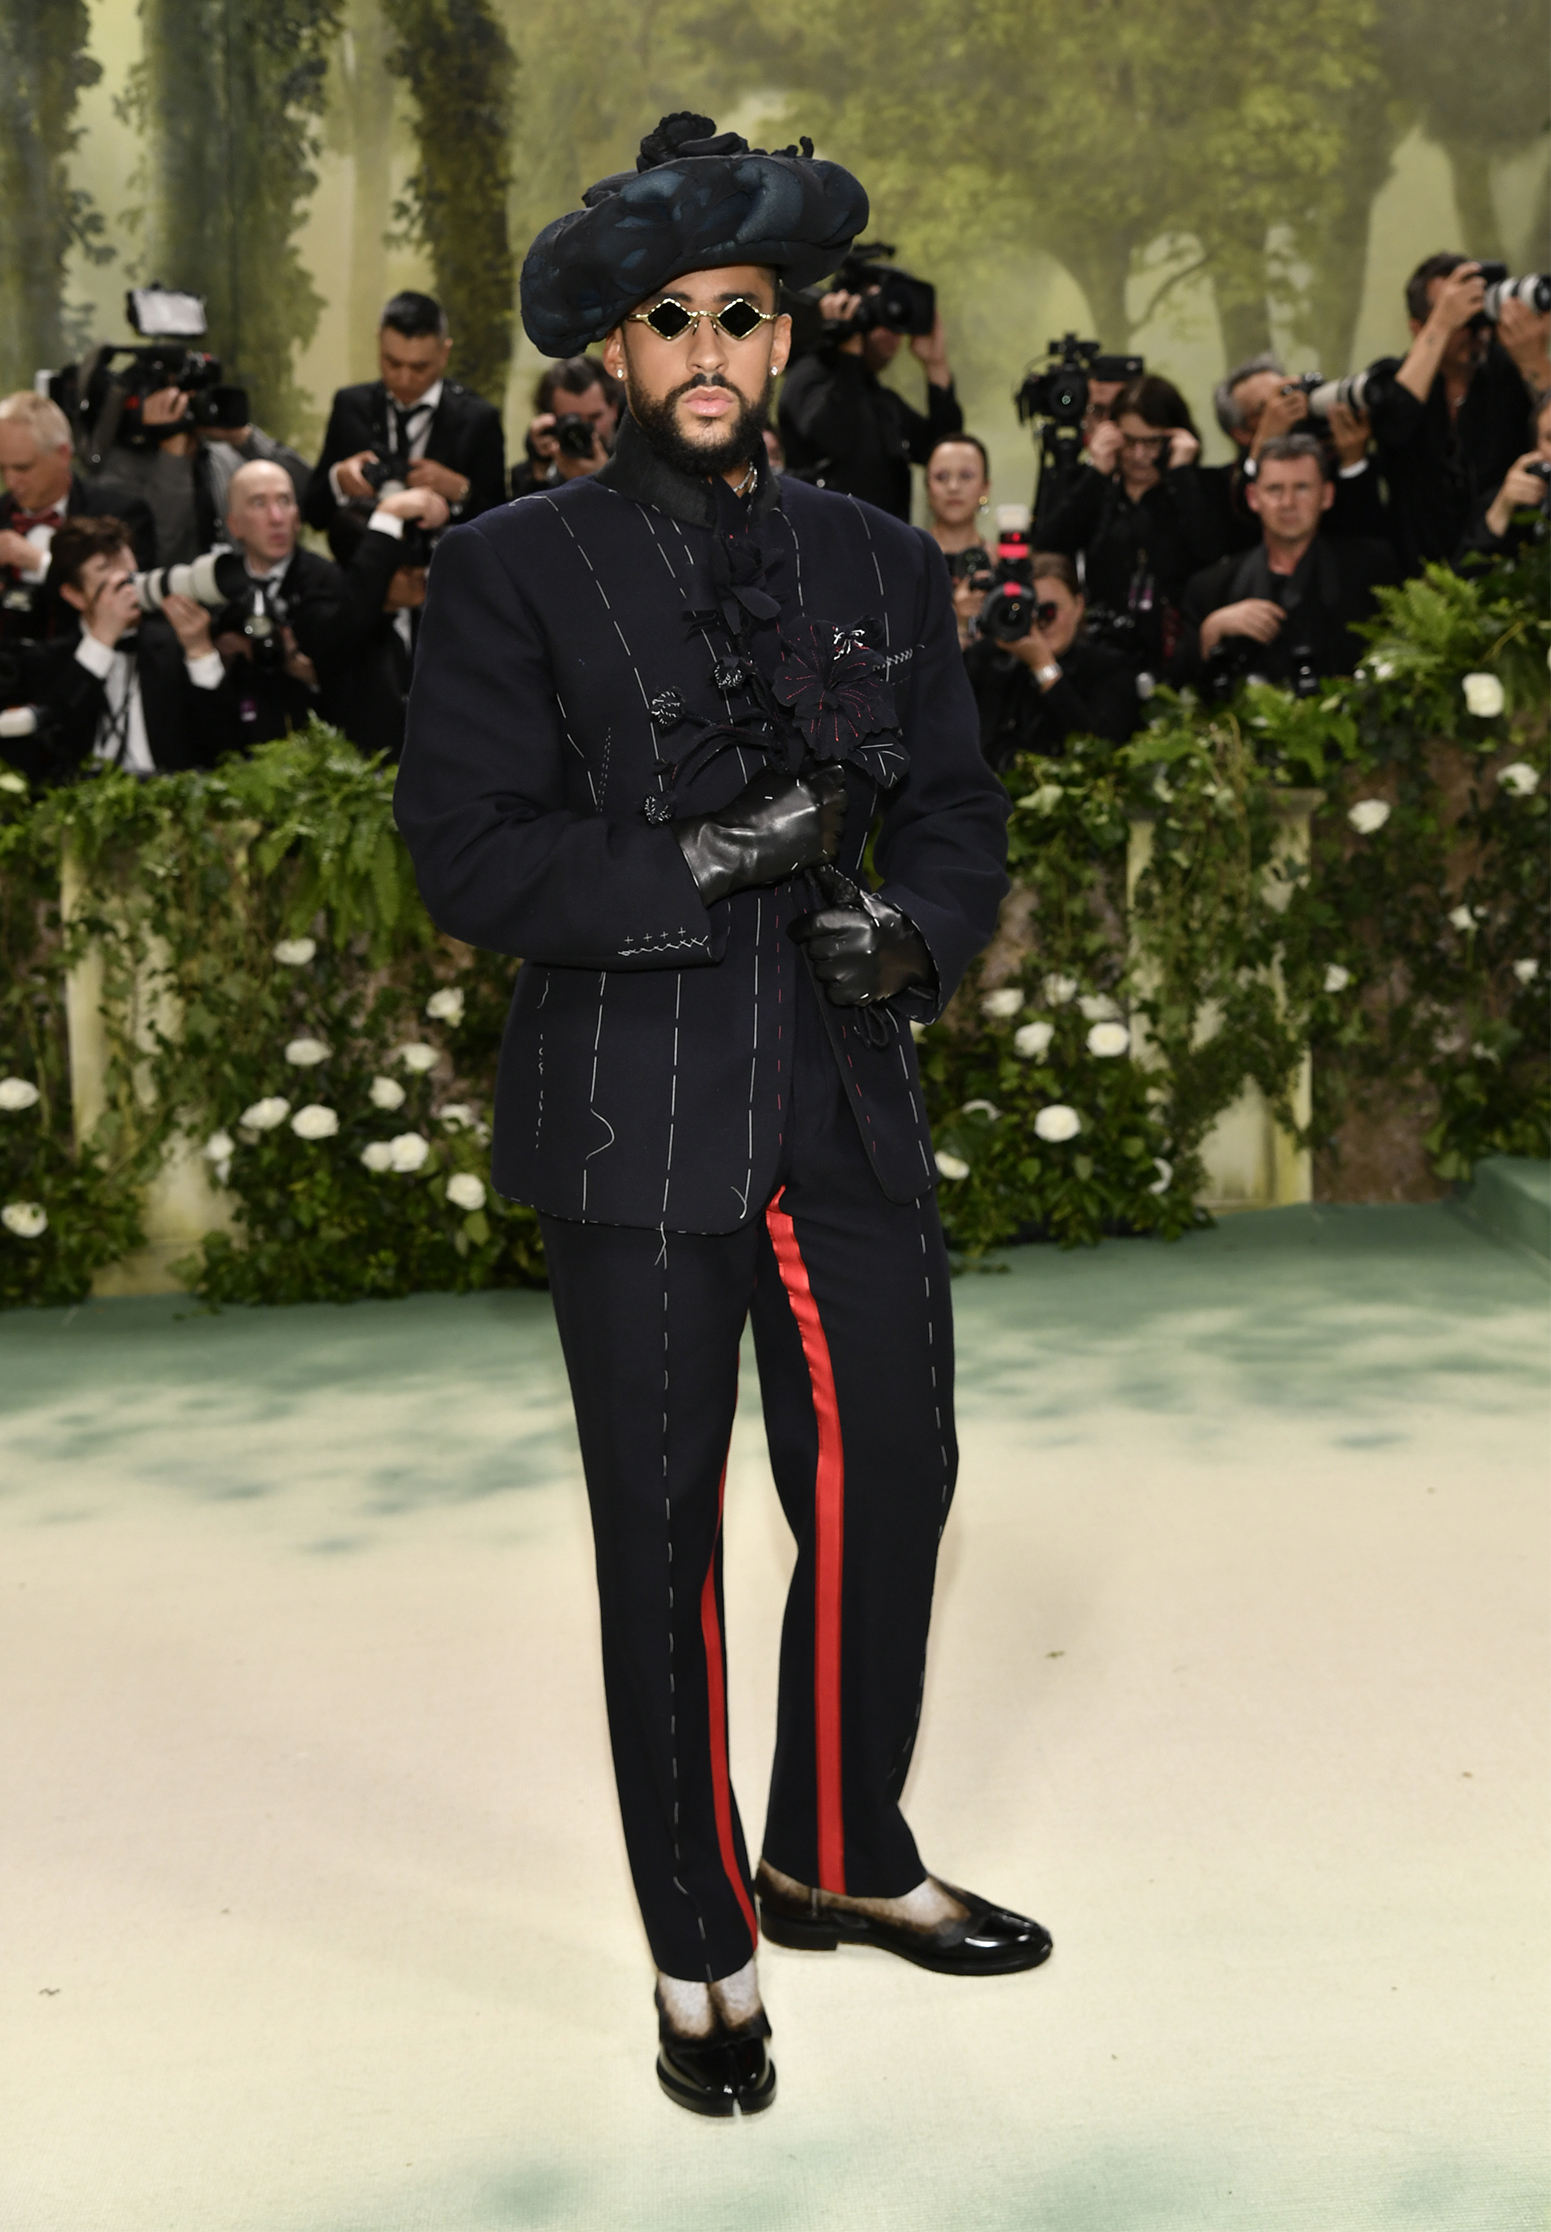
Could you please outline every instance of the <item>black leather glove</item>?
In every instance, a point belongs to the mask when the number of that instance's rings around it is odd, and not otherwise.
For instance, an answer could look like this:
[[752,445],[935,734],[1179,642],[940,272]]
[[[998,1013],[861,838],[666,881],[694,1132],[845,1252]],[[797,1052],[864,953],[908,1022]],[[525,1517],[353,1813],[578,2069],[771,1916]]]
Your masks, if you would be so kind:
[[823,985],[829,1002],[842,1008],[872,1005],[914,986],[931,986],[935,981],[935,966],[923,935],[909,917],[874,893],[861,891],[838,871],[820,867],[816,878],[828,904],[792,923],[789,935],[804,948],[814,975]]
[[682,818],[671,825],[703,901],[707,906],[737,890],[780,882],[803,869],[832,860],[839,848],[846,815],[844,776],[838,765],[825,765],[799,778],[783,772],[762,772],[726,806],[711,814]]

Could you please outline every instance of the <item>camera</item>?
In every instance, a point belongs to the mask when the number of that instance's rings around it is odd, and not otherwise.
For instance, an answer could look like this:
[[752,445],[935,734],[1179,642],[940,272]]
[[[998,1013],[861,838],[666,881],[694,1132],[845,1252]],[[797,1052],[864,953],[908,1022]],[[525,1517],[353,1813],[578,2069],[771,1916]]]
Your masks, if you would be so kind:
[[247,583],[244,561],[239,553],[227,549],[208,552],[185,564],[175,564],[137,572],[132,577],[143,611],[154,612],[161,610],[168,595],[188,597],[212,611],[220,610],[243,596]]
[[[247,390],[224,382],[219,359],[187,345],[207,332],[202,298],[156,285],[128,290],[125,311],[142,345],[101,344],[77,364],[38,373],[35,384],[67,414],[77,451],[90,469],[99,469],[113,444],[148,451],[174,435],[202,429],[236,431],[251,423]],[[142,415],[145,396],[165,388],[178,388],[189,398],[188,410],[180,420],[147,425]]]
[[1103,354],[1098,340],[1082,340],[1069,331],[1061,339],[1048,342],[1044,367],[1030,367],[1014,397],[1020,423],[1040,423],[1040,472],[1036,503],[1042,504],[1049,479],[1078,461],[1093,380],[1125,382],[1144,373],[1142,356]]
[[557,416],[552,430],[560,454],[575,459],[592,459],[594,452],[594,429],[591,421],[576,413],[567,413]]
[[1328,419],[1334,406],[1343,405],[1356,414],[1365,413],[1388,390],[1400,368],[1401,359],[1383,358],[1359,373],[1330,379],[1316,373],[1302,374],[1283,383],[1283,394],[1303,393],[1310,416]]
[[985,546],[977,544],[960,551],[945,554],[950,579],[956,584],[963,583],[982,592],[992,587],[996,579],[993,561]]
[[1030,524],[1027,508],[1017,505],[998,507],[998,535],[994,563],[985,552],[990,571],[986,597],[977,622],[977,633],[1004,648],[1025,638],[1036,621],[1038,601],[1033,582]]
[[862,296],[858,309],[843,330],[848,334],[882,329],[904,336],[923,336],[932,333],[936,319],[935,287],[887,261],[896,254],[893,245],[879,242],[857,246],[838,270],[833,283],[838,290]]
[[1538,478],[1544,483],[1551,484],[1551,460],[1537,458],[1530,461],[1524,469],[1530,474]]
[[1523,303],[1537,315],[1544,315],[1551,310],[1551,274],[1534,274],[1515,278],[1509,275],[1508,267],[1501,262],[1483,261],[1479,267],[1479,276],[1487,283],[1481,315],[1488,323],[1496,324],[1505,303],[1515,301]]

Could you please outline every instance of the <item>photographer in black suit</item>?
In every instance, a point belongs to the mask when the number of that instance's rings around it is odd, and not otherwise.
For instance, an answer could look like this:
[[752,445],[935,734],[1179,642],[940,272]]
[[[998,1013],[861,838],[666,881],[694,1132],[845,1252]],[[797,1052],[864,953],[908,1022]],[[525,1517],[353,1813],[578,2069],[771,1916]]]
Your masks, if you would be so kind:
[[1094,736],[1116,744],[1125,742],[1137,727],[1139,704],[1134,677],[1123,656],[1090,638],[1084,630],[1085,605],[1072,560],[1060,553],[1035,552],[1030,567],[1035,602],[1027,630],[1011,641],[989,633],[976,634],[966,652],[966,666],[980,714],[982,748],[989,763],[1001,773],[1020,752],[1061,757],[1068,736]]
[[223,610],[216,619],[216,646],[225,661],[243,746],[280,737],[304,726],[310,715],[339,705],[347,675],[379,621],[392,578],[403,561],[402,537],[409,523],[430,531],[446,524],[447,506],[430,487],[395,491],[374,506],[347,569],[297,544],[300,519],[289,477],[276,465],[258,461],[242,467],[231,482],[226,526],[229,540],[243,556],[246,591]]
[[525,457],[511,470],[512,499],[600,470],[611,454],[624,402],[623,392],[597,356],[587,355],[563,360],[548,366],[535,387],[533,402],[535,414],[525,435]]
[[[492,1148],[495,1186],[538,1207],[593,1513],[609,1721],[627,1850],[657,1971],[658,2081],[676,2104],[716,2117],[766,2109],[776,2089],[754,1961],[757,1899],[767,1940],[819,1950],[865,1942],[949,1975],[1033,1968],[1051,1949],[1042,1927],[928,1875],[899,1804],[917,1727],[937,1548],[955,1480],[948,1261],[932,1196],[937,1177],[909,1021],[934,1017],[993,928],[1004,891],[1006,797],[982,760],[941,554],[928,537],[866,504],[770,472],[762,428],[791,337],[777,290],[831,271],[867,213],[855,179],[795,148],[768,156],[686,114],[647,136],[637,168],[603,181],[535,241],[521,275],[524,324],[536,347],[558,358],[599,341],[630,402],[613,458],[600,472],[528,497],[443,538],[433,566],[394,808],[433,919],[457,938],[524,958],[502,1051]],[[741,1334],[752,1316],[772,1465],[798,1550],[783,1636],[775,1769],[758,1872],[752,1871],[727,1768],[720,1528]]]
[[1372,614],[1374,587],[1400,579],[1395,553],[1385,541],[1320,531],[1334,499],[1324,444],[1309,433],[1276,436],[1264,444],[1247,500],[1261,521],[1262,544],[1248,553],[1232,553],[1197,574],[1187,585],[1182,608],[1184,635],[1169,679],[1226,694],[1250,674],[1307,693],[1325,677],[1353,673],[1365,646],[1350,628]]
[[[323,718],[337,726],[364,754],[382,753],[396,763],[403,750],[407,704],[420,619],[425,600],[431,541],[418,519],[405,519],[378,610],[352,654],[323,681],[318,707]],[[384,554],[368,550],[378,535],[391,535],[396,522],[381,506],[353,503],[338,508],[329,530],[330,551],[365,601],[384,572]],[[389,503],[435,501],[432,492],[407,491]],[[363,568],[363,554],[370,554],[369,568]]]
[[66,519],[53,538],[49,577],[78,632],[50,641],[31,671],[29,697],[37,722],[32,734],[5,739],[4,756],[36,782],[63,783],[89,764],[113,765],[143,775],[211,764],[237,741],[232,709],[204,607],[184,596],[167,596],[159,612],[143,612],[126,525],[113,517]]
[[336,391],[324,443],[307,497],[305,515],[310,526],[326,531],[338,503],[367,500],[396,484],[435,492],[454,520],[466,520],[505,500],[504,438],[499,411],[445,375],[453,345],[444,311],[430,296],[404,291],[385,306],[378,336],[380,379]]
[[21,692],[21,670],[35,648],[60,636],[75,637],[77,621],[50,576],[50,547],[65,519],[113,514],[124,522],[139,565],[148,567],[156,558],[154,523],[144,503],[114,511],[95,484],[84,483],[75,472],[69,422],[58,405],[29,389],[0,399],[0,473],[6,485],[0,497],[0,645],[6,655],[0,688],[9,699]]

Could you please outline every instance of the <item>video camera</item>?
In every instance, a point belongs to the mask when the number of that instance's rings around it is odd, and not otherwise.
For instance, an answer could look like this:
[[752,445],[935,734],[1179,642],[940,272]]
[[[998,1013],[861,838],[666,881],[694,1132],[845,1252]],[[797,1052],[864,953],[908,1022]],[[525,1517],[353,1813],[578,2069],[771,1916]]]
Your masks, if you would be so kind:
[[923,336],[932,333],[936,319],[935,287],[891,263],[896,249],[890,244],[878,242],[856,246],[836,273],[832,285],[834,289],[863,297],[855,314],[841,329],[846,336],[881,329],[905,336]]
[[1071,332],[1048,343],[1044,367],[1030,367],[1014,397],[1020,423],[1038,422],[1040,429],[1040,492],[1044,490],[1047,477],[1075,463],[1080,452],[1092,381],[1125,382],[1142,375],[1146,366],[1140,355],[1103,354],[1098,340],[1082,340]]
[[[33,383],[67,414],[77,452],[89,470],[99,469],[114,443],[136,450],[153,449],[174,435],[205,429],[236,431],[252,421],[246,389],[223,382],[220,360],[186,345],[207,333],[203,299],[156,284],[127,290],[126,315],[142,341],[140,345],[101,344],[78,364],[39,373]],[[189,397],[189,410],[178,420],[147,426],[142,409],[146,396],[167,388],[178,388]]]

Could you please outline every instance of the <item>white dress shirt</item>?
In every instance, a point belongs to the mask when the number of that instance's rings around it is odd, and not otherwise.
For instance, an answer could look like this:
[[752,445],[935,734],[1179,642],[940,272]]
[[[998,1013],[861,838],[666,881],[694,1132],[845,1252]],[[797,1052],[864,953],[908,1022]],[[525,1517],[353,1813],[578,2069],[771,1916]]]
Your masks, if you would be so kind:
[[[147,732],[138,674],[131,658],[116,646],[109,646],[87,631],[83,633],[75,653],[75,661],[103,683],[107,702],[94,743],[94,756],[143,775],[157,771]],[[219,654],[212,649],[209,653],[185,660],[186,671],[195,687],[207,690],[219,688],[225,672]]]
[[[434,414],[442,394],[443,383],[439,378],[413,406],[408,406],[405,422],[408,462],[413,463],[424,459]],[[337,464],[330,468],[329,484],[336,501],[344,502],[338,479],[339,468]],[[390,396],[387,401],[390,412],[398,408]]]

